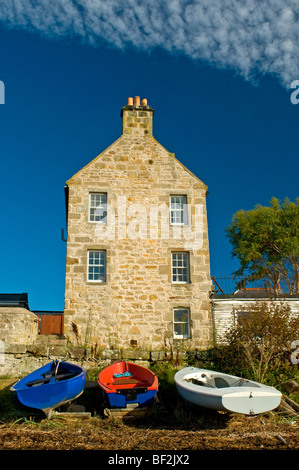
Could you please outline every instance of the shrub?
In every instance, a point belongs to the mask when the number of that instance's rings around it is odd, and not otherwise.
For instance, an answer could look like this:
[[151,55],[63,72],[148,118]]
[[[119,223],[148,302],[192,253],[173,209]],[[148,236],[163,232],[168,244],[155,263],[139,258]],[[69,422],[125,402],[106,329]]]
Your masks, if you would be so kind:
[[284,301],[275,303],[259,300],[243,310],[242,320],[234,327],[229,330],[226,336],[226,341],[229,345],[227,351],[230,356],[233,363],[240,369],[248,369],[251,374],[253,379],[259,382],[263,382],[268,374],[273,374],[277,369],[281,368],[287,354],[291,354],[290,346],[292,341],[299,338],[299,319],[291,317],[290,307]]

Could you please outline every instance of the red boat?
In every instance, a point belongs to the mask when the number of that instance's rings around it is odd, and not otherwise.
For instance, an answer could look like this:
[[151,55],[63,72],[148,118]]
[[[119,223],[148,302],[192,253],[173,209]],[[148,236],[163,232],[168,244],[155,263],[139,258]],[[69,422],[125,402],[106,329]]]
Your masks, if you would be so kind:
[[158,378],[152,371],[142,366],[126,361],[118,361],[105,368],[98,376],[98,383],[101,388],[106,399],[111,407],[125,408],[127,404],[135,403],[141,406],[147,406],[153,403],[158,389]]

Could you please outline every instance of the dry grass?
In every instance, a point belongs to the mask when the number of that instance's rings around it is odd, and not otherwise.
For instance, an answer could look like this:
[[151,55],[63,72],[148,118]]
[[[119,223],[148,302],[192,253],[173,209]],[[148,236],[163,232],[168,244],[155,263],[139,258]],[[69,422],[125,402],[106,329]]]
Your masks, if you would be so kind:
[[210,422],[208,427],[201,425],[199,420],[179,425],[168,425],[159,418],[159,422],[149,418],[140,420],[132,419],[122,420],[94,418],[86,419],[67,417],[54,417],[50,421],[44,420],[38,422],[22,421],[6,423],[0,426],[0,449],[13,450],[17,449],[28,450],[160,450],[258,450],[288,449],[299,450],[298,428],[288,421],[277,423],[273,416],[265,416],[249,417],[216,413],[213,418],[209,417]]

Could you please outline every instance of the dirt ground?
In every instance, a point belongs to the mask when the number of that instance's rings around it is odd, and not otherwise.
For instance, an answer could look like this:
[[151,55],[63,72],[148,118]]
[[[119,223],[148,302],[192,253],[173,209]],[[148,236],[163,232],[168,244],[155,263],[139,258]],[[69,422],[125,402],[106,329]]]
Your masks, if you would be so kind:
[[178,450],[182,451],[195,450],[299,450],[298,428],[291,424],[275,424],[272,417],[260,417],[226,416],[219,414],[218,419],[214,416],[214,425],[208,428],[201,428],[199,423],[195,423],[169,427],[158,425],[151,419],[114,419],[58,417],[53,418],[49,421],[33,422],[24,422],[8,423],[0,425],[0,450],[9,450],[123,450]]
[[148,413],[142,416],[112,417],[99,416],[94,413],[81,415],[68,413],[55,415],[50,419],[44,419],[44,416],[25,416],[2,419],[0,414],[0,450],[71,450],[84,451],[88,450],[131,451],[180,451],[217,450],[299,450],[298,416],[285,416],[280,410],[253,417],[208,410],[198,408],[195,410],[184,405],[168,408],[159,403],[154,405]]

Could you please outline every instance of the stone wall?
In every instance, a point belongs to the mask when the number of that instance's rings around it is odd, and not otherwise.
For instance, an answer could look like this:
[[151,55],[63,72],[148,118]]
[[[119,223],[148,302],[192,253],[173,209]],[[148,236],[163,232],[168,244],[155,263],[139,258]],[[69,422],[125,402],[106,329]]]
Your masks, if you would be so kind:
[[147,367],[154,363],[164,361],[170,361],[175,364],[182,364],[187,360],[188,351],[182,348],[183,344],[179,343],[175,345],[169,344],[161,350],[142,349],[137,347],[129,348],[117,348],[101,349],[92,345],[83,345],[78,338],[69,341],[65,336],[51,335],[38,335],[37,316],[26,308],[9,307],[0,309],[0,377],[13,378],[17,379],[26,375],[53,360],[57,359],[79,364],[87,369],[101,369],[113,362],[119,360],[127,360],[136,362]]
[[23,366],[19,369],[17,366],[19,359],[28,358],[27,351],[28,346],[35,342],[38,334],[38,320],[35,314],[26,308],[16,307],[0,307],[0,376],[13,376],[22,372]]
[[187,357],[186,352],[180,349],[165,348],[159,351],[143,350],[138,348],[118,349],[101,349],[82,344],[77,339],[71,342],[64,336],[56,335],[38,335],[38,329],[37,316],[26,308],[12,307],[0,307],[0,378],[6,377],[19,378],[24,376],[53,360],[57,359],[79,364],[87,369],[101,369],[113,362],[119,360],[127,360],[136,362],[147,367],[152,363],[163,361],[184,361]]
[[38,319],[36,315],[28,309],[19,307],[0,307],[0,339],[4,344],[7,352],[10,348],[25,347],[35,341],[35,339],[38,333]]
[[0,378],[7,377],[19,378],[24,376],[50,362],[57,359],[81,365],[88,370],[93,369],[100,370],[113,362],[120,360],[127,360],[149,367],[152,363],[169,361],[174,364],[183,363],[187,360],[187,351],[165,349],[160,351],[154,351],[135,349],[110,349],[96,350],[75,345],[69,343],[66,338],[54,335],[37,336],[32,344],[15,344],[2,343],[2,347],[0,351]]
[[[65,296],[64,331],[69,340],[101,349],[115,349],[135,347],[145,351],[160,350],[173,344],[173,307],[190,308],[192,337],[180,341],[180,349],[193,347],[208,348],[213,340],[211,306],[209,294],[211,288],[206,203],[207,186],[185,167],[152,136],[152,122],[153,110],[146,105],[129,105],[122,108],[123,132],[121,137],[68,181],[68,227]],[[171,255],[173,251],[188,251],[190,258],[190,282],[186,284],[172,284]],[[87,276],[88,250],[104,250],[106,254],[106,282],[89,282]],[[169,223],[170,195],[187,195],[189,215],[187,227],[173,226]],[[107,193],[107,218],[105,224],[88,222],[89,200],[91,192]]]

